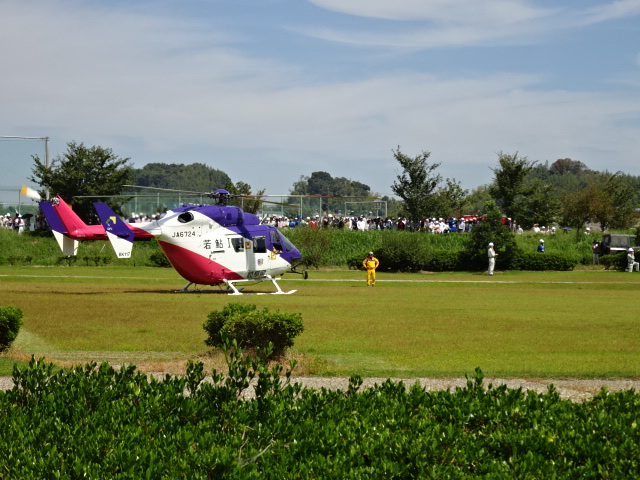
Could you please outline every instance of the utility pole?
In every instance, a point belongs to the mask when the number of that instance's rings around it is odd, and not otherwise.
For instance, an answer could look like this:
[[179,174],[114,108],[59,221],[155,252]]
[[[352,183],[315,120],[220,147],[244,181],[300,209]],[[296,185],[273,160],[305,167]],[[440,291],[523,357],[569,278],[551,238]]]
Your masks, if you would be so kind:
[[[45,163],[47,170],[50,166],[49,151],[49,137],[37,137],[15,136],[0,136],[0,139],[5,139],[28,140],[45,140]],[[45,187],[45,196],[48,201],[49,198],[49,189]]]

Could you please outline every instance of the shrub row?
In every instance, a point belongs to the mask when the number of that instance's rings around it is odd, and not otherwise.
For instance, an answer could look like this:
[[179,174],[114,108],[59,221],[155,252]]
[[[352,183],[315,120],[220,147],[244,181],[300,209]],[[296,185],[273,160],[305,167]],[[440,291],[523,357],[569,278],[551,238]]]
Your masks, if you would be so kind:
[[[308,266],[347,266],[351,268],[359,268],[368,251],[373,251],[383,264],[381,267],[393,270],[417,270],[426,269],[427,262],[436,268],[427,268],[432,271],[444,271],[451,268],[451,256],[444,260],[442,266],[438,261],[438,255],[455,255],[457,251],[462,257],[456,262],[458,270],[465,270],[486,268],[485,258],[481,258],[481,265],[474,265],[468,253],[470,234],[460,234],[456,233],[439,235],[401,231],[370,231],[364,232],[337,230],[320,231],[302,228],[283,231],[287,236],[300,250],[304,257],[309,257]],[[562,263],[590,265],[592,260],[591,247],[592,241],[601,237],[596,235],[558,234],[546,236],[547,253],[559,254],[567,259]],[[513,235],[516,248],[521,251],[535,253],[540,237],[532,234]],[[498,264],[503,261],[504,256],[500,256]],[[496,245],[498,249],[505,246]],[[319,236],[313,235],[322,232]]]
[[[417,255],[413,252],[405,257],[405,252],[394,250],[390,254],[383,245],[379,251],[378,257],[384,270],[401,271],[418,271],[422,270],[433,272],[456,271],[466,271],[485,268],[486,264],[478,266],[472,264],[467,261],[469,255],[464,251],[437,250]],[[513,257],[513,262],[509,265],[501,265],[501,268],[517,270],[542,271],[566,271],[574,269],[579,262],[575,257],[558,253],[539,253],[518,251]],[[363,254],[349,259],[349,268],[362,269],[362,261],[367,254]],[[601,264],[605,265],[606,261]]]
[[618,270],[624,270],[628,267],[627,252],[621,252],[616,254],[600,256],[599,260],[600,264],[607,269],[612,268]]
[[571,270],[577,266],[578,260],[571,256],[550,252],[543,253],[531,252],[524,252],[520,251],[514,256],[514,260],[511,268],[517,270],[540,271],[564,271]]
[[[228,376],[213,370],[211,380],[206,382],[202,363],[189,363],[186,376],[158,380],[136,372],[133,365],[116,370],[106,364],[93,364],[54,372],[53,366],[32,360],[28,367],[13,370],[14,389],[0,394],[0,476],[8,478],[227,478],[231,479],[330,478],[634,478],[640,477],[640,429],[637,422],[640,396],[632,391],[609,393],[605,390],[583,404],[562,400],[552,386],[546,394],[484,385],[480,370],[464,386],[453,391],[428,391],[417,385],[410,386],[389,381],[361,390],[361,378],[351,377],[347,391],[305,389],[291,381],[289,368],[282,377],[283,368],[242,356],[231,347]],[[243,399],[253,379],[254,395]]]
[[[347,266],[351,268],[359,268],[368,251],[373,250],[381,261],[381,268],[397,271],[435,271],[474,270],[487,268],[483,258],[474,260],[467,252],[470,234],[451,234],[437,235],[399,231],[371,231],[363,232],[339,230],[313,230],[306,228],[296,228],[284,232],[302,252],[304,262],[308,267],[317,268],[321,266]],[[79,257],[60,257],[60,252],[53,238],[30,232],[20,235],[8,230],[0,229],[0,237],[3,247],[0,263],[50,265],[54,264],[113,265],[138,265],[166,267],[171,266],[155,240],[135,243],[131,260],[118,259],[103,242],[84,242],[80,248]],[[547,254],[560,255],[551,261],[530,256],[504,264],[506,258],[502,254],[498,260],[498,268],[544,269],[542,263],[549,262],[551,270],[566,269],[579,264],[591,264],[591,240],[600,237],[584,235],[577,237],[573,234],[556,234],[547,237]],[[516,247],[523,252],[534,253],[540,237],[526,234],[514,236]],[[608,261],[605,255],[600,262],[606,266]]]

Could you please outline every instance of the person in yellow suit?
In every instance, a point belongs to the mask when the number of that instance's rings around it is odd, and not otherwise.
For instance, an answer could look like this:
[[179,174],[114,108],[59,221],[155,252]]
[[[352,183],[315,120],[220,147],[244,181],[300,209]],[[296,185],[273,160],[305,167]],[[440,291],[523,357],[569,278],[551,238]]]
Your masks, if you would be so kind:
[[375,286],[376,278],[376,270],[379,265],[379,259],[375,258],[373,252],[369,252],[368,257],[363,261],[363,265],[367,272],[367,286]]

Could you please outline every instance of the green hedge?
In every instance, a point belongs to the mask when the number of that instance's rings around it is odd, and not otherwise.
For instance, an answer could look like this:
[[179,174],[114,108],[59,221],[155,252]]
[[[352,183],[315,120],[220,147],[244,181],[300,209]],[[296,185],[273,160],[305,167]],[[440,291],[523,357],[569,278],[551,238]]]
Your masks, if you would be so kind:
[[628,266],[627,253],[625,252],[615,254],[603,255],[599,258],[600,265],[604,266],[606,269],[613,268],[617,270],[625,270]]
[[[282,377],[282,368],[243,357],[232,348],[226,377],[215,370],[206,382],[202,363],[189,363],[186,376],[157,379],[136,372],[132,365],[116,370],[106,364],[56,371],[49,365],[33,360],[28,367],[14,370],[15,388],[0,394],[0,478],[108,478],[271,479],[294,478],[386,479],[391,478],[640,478],[640,432],[637,413],[640,408],[640,395],[632,391],[610,393],[605,390],[580,404],[562,400],[552,386],[546,394],[485,385],[479,369],[465,387],[444,391],[433,391],[388,380],[361,390],[362,379],[353,376],[346,391],[306,389],[291,383],[290,370]],[[254,395],[246,396],[250,383],[255,385]]]
[[[313,230],[306,228],[283,229],[285,234],[301,251],[305,265],[312,267],[342,267],[357,268],[368,251],[373,251],[381,262],[380,269],[392,271],[449,271],[453,262],[450,255],[456,255],[460,252],[468,252],[471,234],[456,233],[435,235],[420,232],[394,231],[381,231]],[[155,238],[148,242],[135,242],[131,259],[118,259],[105,241],[83,242],[79,249],[79,257],[60,257],[60,251],[53,237],[29,232],[19,235],[9,230],[0,229],[0,242],[3,246],[0,258],[0,264],[53,265],[57,264],[80,265],[137,265],[166,267],[170,265]],[[575,259],[576,264],[591,265],[592,261],[591,247],[593,239],[600,239],[601,235],[558,234],[545,236],[547,251],[545,255],[552,253]],[[541,236],[530,234],[512,236],[516,246],[495,245],[499,253],[497,268],[502,269],[513,268],[514,260],[508,257],[519,250],[534,253]],[[468,253],[461,253],[463,257],[456,270],[468,271],[486,269],[485,246],[483,242],[473,259]],[[444,251],[445,258],[437,259]],[[534,268],[537,263],[527,262]],[[562,268],[551,266],[550,269]]]
[[553,252],[540,253],[536,252],[519,252],[514,258],[512,268],[516,270],[543,271],[566,271],[574,269],[578,265],[578,260],[571,256]]
[[468,267],[465,263],[467,256],[466,252],[462,251],[455,251],[442,250],[438,251],[433,251],[425,261],[423,265],[423,270],[434,272],[457,271],[468,269]]
[[428,234],[423,234],[407,232],[383,232],[381,245],[375,253],[380,262],[379,270],[404,271],[418,271],[422,270],[427,259],[430,255],[430,251],[429,244],[423,241],[423,237]]

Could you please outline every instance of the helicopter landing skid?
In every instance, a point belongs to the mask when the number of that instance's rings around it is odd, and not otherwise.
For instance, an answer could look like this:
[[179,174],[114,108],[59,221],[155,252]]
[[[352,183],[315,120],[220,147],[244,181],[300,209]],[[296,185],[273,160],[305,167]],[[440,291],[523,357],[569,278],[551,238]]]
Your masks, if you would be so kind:
[[[284,293],[276,281],[282,278],[274,278],[268,275],[264,278],[267,280],[270,280],[276,289],[276,291],[268,293],[266,292],[257,292],[251,294],[260,295],[283,294],[292,294],[298,290],[291,290]],[[228,294],[231,295],[242,295],[241,289],[238,289],[235,285],[235,283],[246,282],[255,282],[255,279],[243,279],[241,280],[223,280],[226,285],[229,288],[227,289],[233,291]]]

